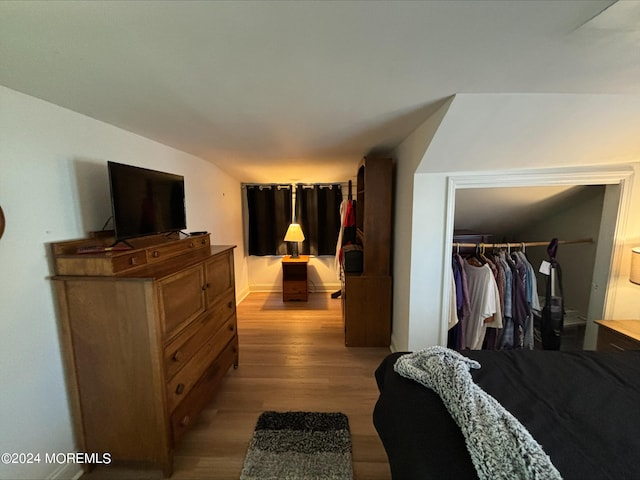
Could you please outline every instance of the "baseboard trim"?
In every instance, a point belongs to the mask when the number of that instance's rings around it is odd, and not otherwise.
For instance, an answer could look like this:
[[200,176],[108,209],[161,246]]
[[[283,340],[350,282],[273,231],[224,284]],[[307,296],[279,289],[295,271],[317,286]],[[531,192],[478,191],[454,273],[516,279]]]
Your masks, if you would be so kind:
[[[255,284],[249,286],[249,293],[282,293],[282,286],[280,285],[275,286],[271,284]],[[334,284],[325,284],[317,286],[310,284],[309,293],[325,293],[334,292],[341,289],[341,285],[338,283]]]
[[238,304],[242,302],[251,292],[251,291],[247,286],[246,288],[242,289],[242,291],[236,293],[236,304]]
[[84,472],[83,468],[77,464],[69,463],[67,464],[59,465],[51,474],[46,477],[46,480],[76,480],[80,479]]

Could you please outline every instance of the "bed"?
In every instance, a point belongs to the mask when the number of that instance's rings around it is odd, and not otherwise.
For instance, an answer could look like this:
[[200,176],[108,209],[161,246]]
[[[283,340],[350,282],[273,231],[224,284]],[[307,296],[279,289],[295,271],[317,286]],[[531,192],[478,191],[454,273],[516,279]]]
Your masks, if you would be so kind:
[[[510,351],[466,351],[462,354],[479,362],[482,368],[472,371],[473,380],[518,419],[542,447],[564,479],[640,479],[640,351],[616,352]],[[460,479],[478,479],[461,431],[449,414],[440,398],[435,392],[412,380],[403,377],[394,371],[393,365],[402,353],[394,353],[385,358],[374,374],[380,393],[373,414],[374,424],[388,455],[393,480]]]

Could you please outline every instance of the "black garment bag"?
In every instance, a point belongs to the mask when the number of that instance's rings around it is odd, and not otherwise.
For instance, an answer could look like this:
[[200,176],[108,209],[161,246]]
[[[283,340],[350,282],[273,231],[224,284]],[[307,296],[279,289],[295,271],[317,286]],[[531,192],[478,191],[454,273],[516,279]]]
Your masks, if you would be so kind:
[[545,303],[542,311],[541,324],[541,337],[543,349],[548,350],[559,350],[561,345],[561,336],[563,331],[564,321],[564,307],[562,283],[562,273],[561,268],[556,258],[558,244],[558,240],[554,237],[547,248],[550,261],[550,274],[547,279]]

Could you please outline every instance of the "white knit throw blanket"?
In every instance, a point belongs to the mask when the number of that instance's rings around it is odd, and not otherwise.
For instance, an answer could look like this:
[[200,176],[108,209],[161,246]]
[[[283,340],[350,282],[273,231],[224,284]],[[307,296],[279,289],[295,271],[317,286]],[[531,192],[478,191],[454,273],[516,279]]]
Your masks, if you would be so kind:
[[443,347],[435,346],[414,353],[403,355],[396,362],[393,369],[401,375],[416,381],[438,393],[447,409],[462,431],[474,466],[480,480],[551,479],[561,479],[560,474],[542,448],[520,422],[495,399],[475,384],[470,372],[470,368],[480,368],[480,364],[452,350]]

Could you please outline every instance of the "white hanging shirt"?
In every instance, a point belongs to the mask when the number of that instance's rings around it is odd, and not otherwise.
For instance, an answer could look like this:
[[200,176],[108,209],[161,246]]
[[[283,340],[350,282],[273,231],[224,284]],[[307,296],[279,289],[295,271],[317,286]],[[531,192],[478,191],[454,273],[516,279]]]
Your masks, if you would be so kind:
[[[465,261],[463,265],[467,280],[470,308],[470,310],[465,327],[465,339],[466,347],[473,350],[481,350],[487,327],[502,328],[502,316],[500,305],[499,291],[491,268],[486,264],[480,267],[471,265]],[[493,317],[491,322],[485,323],[484,320]]]

